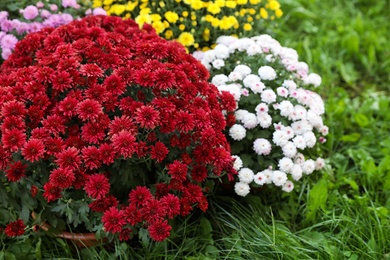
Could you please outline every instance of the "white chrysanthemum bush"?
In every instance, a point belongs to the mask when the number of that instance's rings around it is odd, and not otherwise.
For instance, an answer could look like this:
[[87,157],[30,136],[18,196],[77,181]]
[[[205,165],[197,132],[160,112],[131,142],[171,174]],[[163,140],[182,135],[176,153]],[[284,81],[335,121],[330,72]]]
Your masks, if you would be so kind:
[[235,191],[238,195],[245,196],[250,192],[251,188],[270,184],[279,187],[284,191],[289,192],[294,189],[294,184],[304,177],[324,167],[324,159],[318,156],[321,146],[326,140],[328,128],[323,122],[323,116],[325,111],[323,99],[314,91],[321,83],[321,76],[310,72],[307,64],[299,61],[297,52],[293,49],[284,47],[269,35],[260,35],[255,37],[238,39],[230,36],[219,37],[215,48],[204,53],[197,53],[193,55],[200,59],[202,64],[210,71],[212,83],[216,85],[220,91],[227,91],[233,94],[238,104],[237,109],[233,114],[226,114],[229,125],[227,134],[232,146],[232,153],[236,159],[234,167],[239,171],[235,185]]

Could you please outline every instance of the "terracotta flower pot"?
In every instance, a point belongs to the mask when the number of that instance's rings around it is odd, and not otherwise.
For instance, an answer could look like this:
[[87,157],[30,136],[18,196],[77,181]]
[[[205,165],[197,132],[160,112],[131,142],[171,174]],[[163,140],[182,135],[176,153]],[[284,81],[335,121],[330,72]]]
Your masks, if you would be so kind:
[[[97,239],[95,233],[73,233],[66,231],[62,231],[61,233],[57,234],[52,234],[55,236],[61,238],[63,238],[70,242],[73,242],[77,247],[82,248],[86,248],[95,246],[100,244],[103,242],[107,241],[107,238]],[[39,227],[45,231],[49,230],[51,226],[45,222],[44,222],[39,225]],[[33,211],[31,215],[33,219],[36,219],[36,215]]]

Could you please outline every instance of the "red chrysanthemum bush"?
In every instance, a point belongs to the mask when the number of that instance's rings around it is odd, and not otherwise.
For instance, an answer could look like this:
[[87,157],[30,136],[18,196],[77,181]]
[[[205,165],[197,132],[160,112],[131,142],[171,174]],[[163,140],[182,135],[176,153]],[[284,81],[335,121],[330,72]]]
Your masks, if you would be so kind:
[[[171,229],[168,221],[180,215],[185,217],[196,207],[204,211],[208,208],[205,183],[208,177],[232,176],[235,172],[229,146],[223,133],[226,123],[222,112],[235,110],[235,99],[228,93],[220,94],[215,86],[207,82],[208,73],[180,44],[160,39],[147,24],[142,30],[133,20],[123,20],[116,17],[97,16],[85,18],[55,29],[47,29],[27,35],[16,47],[14,52],[1,68],[0,77],[0,110],[1,140],[0,153],[1,189],[8,191],[6,199],[0,199],[0,207],[10,209],[4,221],[13,222],[16,215],[27,224],[31,210],[57,228],[69,223],[74,228],[82,222],[89,231],[103,230],[118,235],[120,239],[127,240],[141,228],[148,229],[150,237],[157,241],[162,241],[169,236]],[[65,216],[66,222],[61,222],[60,215]],[[20,235],[19,230],[10,233]]]

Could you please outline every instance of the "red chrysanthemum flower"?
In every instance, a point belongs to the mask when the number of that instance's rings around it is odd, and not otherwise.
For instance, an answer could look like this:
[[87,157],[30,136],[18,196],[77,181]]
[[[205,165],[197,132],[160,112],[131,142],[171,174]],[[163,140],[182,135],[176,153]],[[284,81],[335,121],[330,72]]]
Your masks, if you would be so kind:
[[156,241],[160,242],[166,239],[170,234],[170,232],[172,228],[168,223],[168,221],[160,219],[160,220],[155,221],[153,224],[148,227],[149,234],[152,239]]
[[62,138],[58,137],[49,137],[51,138],[46,138],[44,142],[46,149],[47,154],[50,155],[56,155],[60,152],[65,148],[65,144]]
[[60,111],[66,116],[71,117],[77,114],[75,110],[78,103],[77,99],[72,97],[66,97],[65,99],[60,102],[59,103],[59,111]]
[[89,147],[84,147],[82,150],[82,159],[86,168],[90,169],[90,170],[94,169],[98,169],[101,165],[101,163],[99,151],[97,147],[93,146],[87,146]]
[[104,72],[98,65],[94,64],[85,64],[80,67],[80,73],[85,76],[92,77],[102,77],[104,74]]
[[143,70],[137,70],[135,73],[135,77],[136,83],[142,86],[149,87],[151,87],[155,85],[155,79],[154,75],[151,71],[146,69],[141,69]]
[[153,129],[158,125],[159,117],[159,112],[152,107],[150,106],[140,106],[142,107],[138,108],[135,114],[135,118],[137,123],[142,127],[148,129]]
[[15,101],[9,101],[4,104],[2,108],[1,113],[3,117],[15,116],[24,118],[27,112],[25,106],[23,102]]
[[105,130],[103,126],[102,128],[102,125],[94,122],[95,123],[89,123],[91,122],[84,124],[81,129],[82,131],[81,136],[84,141],[90,144],[98,144],[104,139],[106,135],[104,131]]
[[119,211],[116,207],[111,207],[110,209],[103,213],[102,222],[106,231],[114,233],[120,232],[122,228],[125,224],[125,219],[123,211]]
[[190,202],[190,203],[194,203],[200,201],[200,199],[204,196],[201,187],[195,184],[189,183],[189,184],[185,186],[183,197],[187,198]]
[[25,233],[25,229],[26,227],[23,221],[19,219],[19,220],[12,222],[8,223],[4,231],[7,236],[10,237],[15,237],[23,235]]
[[156,81],[156,85],[158,89],[165,90],[170,88],[176,83],[175,81],[175,77],[173,72],[169,70],[161,68],[159,69],[157,69],[154,73],[154,77]]
[[86,181],[86,183],[84,189],[88,195],[89,196],[93,198],[98,199],[105,197],[108,193],[110,188],[110,184],[108,178],[103,174],[93,174],[95,175],[90,175]]
[[56,159],[55,161],[61,169],[62,168],[67,168],[71,170],[75,170],[79,168],[81,165],[81,160],[78,149],[74,147],[70,147],[56,155]]
[[180,215],[184,217],[185,216],[189,215],[192,209],[192,206],[190,202],[187,198],[183,197],[180,200],[180,204],[181,206],[180,211]]
[[75,182],[74,180],[73,185],[74,189],[79,190],[84,188],[87,177],[87,176],[84,171],[80,170],[77,170],[73,173],[75,173]]
[[80,119],[82,119],[84,121],[97,119],[100,113],[101,115],[102,111],[102,107],[98,102],[94,100],[86,99],[86,100],[79,102],[79,103],[76,108],[76,111]]
[[5,171],[6,172],[5,176],[9,179],[8,180],[15,182],[18,181],[22,178],[26,176],[25,173],[26,173],[27,165],[24,164],[20,161],[18,161],[10,165],[10,168]]
[[132,230],[129,228],[123,228],[120,232],[119,236],[119,240],[122,241],[126,241],[130,239],[132,234]]
[[112,141],[112,145],[115,151],[117,152],[125,158],[128,158],[132,156],[132,155],[136,150],[136,139],[133,133],[132,133],[128,131],[122,131],[117,134],[113,135],[111,139]]
[[187,165],[177,160],[175,160],[175,161],[167,166],[168,172],[172,179],[175,179],[183,181],[186,179],[187,175]]
[[26,134],[21,130],[15,128],[13,129],[3,131],[3,135],[2,135],[1,139],[3,146],[13,152],[17,151],[23,147],[26,141]]
[[167,184],[163,183],[159,183],[154,187],[156,187],[155,196],[156,199],[159,199],[163,197],[169,193],[169,188]]
[[61,134],[63,134],[65,131],[65,119],[60,116],[56,114],[48,116],[46,119],[45,118],[42,122],[44,128],[49,132],[56,135]]
[[58,72],[52,75],[52,85],[53,89],[63,92],[64,90],[72,88],[73,83],[73,79],[69,73],[65,71],[58,71]]
[[236,122],[236,118],[234,114],[235,113],[228,113],[226,117],[226,122],[228,127],[229,127],[233,126]]
[[108,197],[97,199],[90,204],[89,205],[92,211],[99,212],[104,212],[108,210],[109,208],[113,207],[117,207],[119,203],[117,199],[114,196],[110,195]]
[[192,115],[187,112],[181,111],[180,111],[176,113],[175,122],[176,127],[180,132],[187,133],[192,130],[194,129],[195,124]]
[[165,209],[166,209],[167,217],[171,219],[180,214],[180,201],[178,197],[172,194],[168,194],[165,196],[160,200]]
[[70,188],[75,180],[75,175],[73,171],[68,168],[58,168],[53,170],[52,170],[50,174],[49,179],[52,185],[56,186],[62,189]]
[[39,191],[38,187],[34,185],[32,185],[30,189],[31,195],[33,198],[36,197]]
[[147,202],[153,198],[153,197],[149,189],[143,186],[137,186],[136,188],[132,190],[129,194],[129,201],[130,203],[135,205],[138,207],[144,206]]
[[114,120],[112,120],[109,126],[109,135],[113,135],[117,134],[123,130],[133,132],[137,132],[137,128],[133,121],[129,116],[125,116],[117,117],[115,115]]
[[222,92],[220,95],[220,96],[222,103],[222,108],[227,111],[233,111],[235,110],[237,106],[237,102],[235,100],[233,95],[227,91],[222,91]]
[[26,84],[25,89],[25,96],[28,98],[32,99],[37,96],[41,96],[41,95],[45,94],[46,88],[43,84],[36,82],[30,82]]
[[166,210],[165,205],[163,205],[160,201],[153,199],[147,201],[141,211],[142,213],[142,219],[146,221],[150,224],[155,222],[155,221],[159,219],[163,219],[166,215]]
[[62,189],[56,186],[49,182],[47,182],[44,186],[44,191],[43,196],[47,201],[48,202],[54,201],[62,197],[61,196]]
[[107,144],[102,144],[99,148],[99,154],[101,159],[103,163],[104,164],[108,165],[114,163],[115,158],[115,154],[114,149],[111,145]]
[[119,95],[123,94],[125,91],[126,86],[121,77],[115,74],[113,74],[109,76],[104,80],[103,85],[107,90],[108,91],[114,94]]
[[207,168],[201,165],[195,165],[191,171],[191,176],[194,181],[202,182],[206,179],[207,175]]
[[30,139],[30,140],[26,142],[24,146],[21,150],[21,154],[23,155],[25,159],[31,161],[29,162],[34,162],[44,157],[45,150],[44,143],[39,139]]
[[126,221],[128,224],[133,226],[137,224],[142,221],[142,215],[140,210],[133,204],[131,204],[124,209],[124,213]]
[[85,94],[86,98],[97,101],[97,102],[102,103],[106,101],[107,101],[107,91],[105,87],[103,85],[99,84],[95,83],[97,84],[91,84],[88,89],[85,90]]
[[151,154],[151,158],[156,160],[156,161],[160,163],[161,162],[165,159],[169,152],[168,148],[165,145],[165,144],[159,141],[152,147]]
[[4,131],[7,129],[9,130],[13,129],[17,129],[21,130],[25,127],[25,123],[21,117],[19,116],[10,116],[5,118],[4,119],[3,123],[1,126],[1,130]]

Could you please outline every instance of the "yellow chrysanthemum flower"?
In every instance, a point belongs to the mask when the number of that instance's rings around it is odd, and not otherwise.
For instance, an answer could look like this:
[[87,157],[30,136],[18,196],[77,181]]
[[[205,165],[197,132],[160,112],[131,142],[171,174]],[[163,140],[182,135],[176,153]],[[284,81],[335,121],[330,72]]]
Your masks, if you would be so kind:
[[189,14],[188,11],[183,11],[182,14],[183,17],[188,17]]
[[125,10],[126,9],[124,5],[117,4],[113,4],[115,5],[112,5],[108,12],[109,13],[111,14],[112,13],[116,15],[120,16]]
[[277,9],[276,11],[275,9],[275,15],[278,19],[279,18],[283,15],[283,11],[281,9]]
[[182,32],[185,28],[185,25],[184,24],[180,24],[179,27],[179,28]]
[[260,10],[260,14],[261,18],[266,19],[268,18],[268,13],[265,8],[261,8]]
[[227,2],[226,0],[226,7],[234,9],[232,8],[236,8],[237,4],[235,1],[228,0]]
[[203,2],[200,0],[193,0],[190,4],[192,9],[197,10],[201,10],[199,9],[203,8]]
[[131,2],[127,2],[125,6],[126,10],[127,11],[131,11],[129,12],[133,11],[138,4],[137,2],[133,3]]
[[108,6],[110,6],[113,2],[113,0],[104,0],[103,3],[103,5]]
[[202,34],[203,38],[205,41],[209,41],[210,39],[210,31],[207,27],[206,30],[205,28]]
[[165,27],[163,23],[164,22],[158,21],[152,23],[152,27],[155,29],[157,34],[158,34],[162,33],[165,29]]
[[182,32],[178,38],[178,43],[179,41],[182,45],[186,46],[190,46],[194,44],[195,42],[194,36],[191,33],[187,32]]
[[268,7],[269,9],[274,11],[278,9],[280,9],[280,5],[278,1],[274,0],[270,0],[272,1],[269,1],[268,5],[270,7]]
[[176,23],[176,22],[179,18],[178,14],[174,12],[170,11],[169,11],[165,13],[164,16],[168,22],[172,23]]
[[150,15],[146,14],[142,14],[144,15],[138,15],[135,19],[136,23],[141,27],[142,27],[144,23],[148,23],[151,24],[152,20]]
[[140,11],[140,15],[147,15],[151,13],[151,9],[146,7],[144,8],[140,7],[142,8]]
[[165,38],[167,39],[171,39],[173,36],[173,31],[171,30],[167,30],[165,33]]
[[103,3],[101,0],[94,0],[92,6],[92,8],[102,7]]
[[248,0],[237,0],[237,4],[242,5],[244,5],[248,3]]
[[262,0],[249,0],[250,4],[253,5],[259,4],[261,1]]
[[165,3],[162,1],[160,1],[159,4],[160,7],[163,8],[165,7]]
[[215,15],[216,14],[220,13],[221,12],[221,8],[216,4],[212,3],[210,3],[207,8],[207,11]]
[[244,30],[246,31],[250,31],[252,28],[251,24],[247,23],[245,23],[243,27]]

